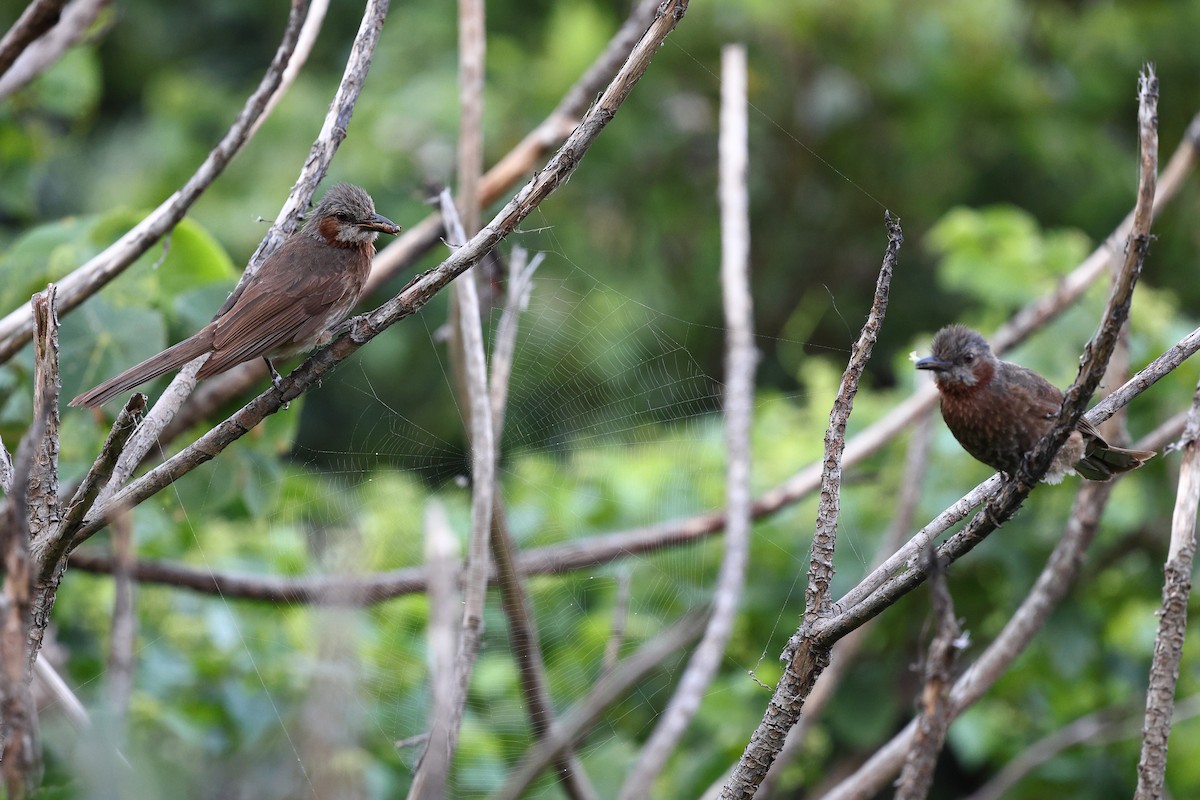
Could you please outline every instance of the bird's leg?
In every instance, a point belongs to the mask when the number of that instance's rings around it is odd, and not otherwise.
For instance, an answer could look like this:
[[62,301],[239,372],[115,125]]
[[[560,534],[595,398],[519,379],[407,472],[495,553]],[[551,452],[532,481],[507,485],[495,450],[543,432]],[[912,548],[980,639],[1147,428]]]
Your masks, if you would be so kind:
[[274,366],[270,358],[264,356],[263,359],[270,373],[273,385],[276,390],[282,392],[282,382],[283,378]]
[[[282,395],[283,391],[283,378],[276,369],[271,361],[267,356],[262,357],[270,373],[273,387]],[[290,406],[290,401],[285,401],[281,407],[286,411]]]

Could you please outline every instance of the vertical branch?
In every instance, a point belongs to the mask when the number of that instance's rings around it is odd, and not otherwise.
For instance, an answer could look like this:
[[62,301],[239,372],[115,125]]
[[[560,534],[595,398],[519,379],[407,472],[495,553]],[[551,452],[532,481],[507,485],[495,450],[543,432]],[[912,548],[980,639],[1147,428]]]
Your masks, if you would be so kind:
[[721,216],[721,282],[726,321],[726,502],[725,546],[713,602],[713,611],[705,632],[667,708],[622,787],[621,797],[629,799],[652,796],[652,785],[693,718],[708,687],[716,673],[729,637],[743,587],[751,520],[750,445],[756,353],[753,341],[753,314],[749,276],[750,236],[748,175],[749,156],[747,110],[746,50],[743,45],[727,45],[722,49],[721,94],[719,148],[719,196]]
[[959,624],[955,617],[953,603],[943,571],[939,568],[935,551],[931,548],[927,551],[933,614],[937,631],[930,645],[925,668],[925,680],[921,696],[915,734],[898,783],[896,800],[922,800],[927,796],[932,785],[934,771],[953,713],[949,700],[952,683],[952,673],[958,651],[962,648]]
[[0,766],[9,800],[27,797],[35,789],[40,777],[41,757],[36,710],[31,693],[32,663],[36,655],[30,643],[32,595],[34,572],[28,548],[32,535],[57,525],[60,514],[57,500],[58,360],[56,288],[52,283],[47,290],[34,296],[31,304],[35,327],[35,371],[34,418],[19,447],[14,467],[13,490],[8,503],[8,523],[0,533],[0,554],[5,568],[0,605]]
[[869,358],[886,309],[891,279],[904,236],[898,222],[890,213],[885,213],[888,243],[878,278],[872,306],[859,338],[855,344],[831,411],[826,443],[817,521],[812,545],[804,622],[789,642],[783,657],[788,662],[761,721],[722,792],[721,798],[752,798],[782,746],[790,730],[796,723],[806,700],[820,674],[828,664],[833,639],[820,639],[813,633],[817,621],[826,616],[831,608],[830,590],[833,574],[833,553],[838,514],[842,455],[845,430],[859,378]]
[[436,800],[445,796],[445,789],[451,758],[450,721],[453,716],[456,690],[454,668],[457,634],[455,621],[459,602],[456,584],[457,558],[457,544],[443,506],[438,501],[430,501],[425,510],[425,559],[429,575],[428,596],[430,609],[427,630],[432,697],[427,745],[408,795],[412,800]]
[[1141,755],[1139,761],[1136,800],[1163,797],[1168,740],[1174,708],[1174,696],[1183,650],[1196,544],[1195,536],[1197,508],[1200,503],[1200,384],[1198,384],[1182,439],[1181,448],[1183,453],[1176,502],[1173,514],[1170,546],[1164,572],[1162,603],[1148,683]]
[[132,525],[132,514],[120,512],[113,521],[111,533],[114,557],[114,594],[109,654],[105,678],[107,685],[109,711],[119,739],[125,739],[125,724],[134,681],[134,659],[137,625],[135,585],[132,570],[136,557]]
[[456,202],[462,225],[468,235],[473,235],[481,226],[481,206],[478,189],[483,169],[483,134],[482,130],[486,43],[485,0],[459,0],[459,83],[460,121],[458,143],[458,190]]
[[[469,680],[483,633],[483,614],[488,578],[488,544],[493,508],[495,455],[484,346],[477,291],[473,277],[469,271],[454,282],[455,296],[461,307],[460,330],[463,343],[467,394],[466,400],[471,412],[472,485],[471,529],[463,583],[464,608],[455,672],[457,692],[449,731],[450,753],[454,751],[465,705]],[[466,240],[448,189],[440,197],[443,216],[447,223],[448,244],[461,246]]]

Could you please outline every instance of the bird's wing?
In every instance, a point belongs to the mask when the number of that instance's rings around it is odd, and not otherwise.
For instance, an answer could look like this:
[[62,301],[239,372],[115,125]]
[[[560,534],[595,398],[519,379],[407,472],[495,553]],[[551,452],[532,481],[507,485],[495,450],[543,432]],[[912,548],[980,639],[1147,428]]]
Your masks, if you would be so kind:
[[[355,291],[350,281],[330,275],[341,271],[336,264],[321,264],[315,270],[288,269],[295,254],[290,240],[266,262],[225,315],[214,323],[213,353],[198,377],[207,377],[289,345],[313,340],[330,324],[329,310]],[[336,251],[327,255],[329,261],[338,261],[342,253]],[[279,280],[276,273],[287,271],[289,280]]]

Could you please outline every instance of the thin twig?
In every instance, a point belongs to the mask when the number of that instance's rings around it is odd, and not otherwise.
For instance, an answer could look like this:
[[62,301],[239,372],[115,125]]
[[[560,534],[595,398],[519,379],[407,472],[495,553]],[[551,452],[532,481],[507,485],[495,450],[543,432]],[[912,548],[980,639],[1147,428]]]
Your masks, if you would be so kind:
[[125,739],[125,724],[134,683],[136,637],[137,633],[136,585],[131,576],[131,566],[137,557],[132,527],[132,514],[118,514],[112,525],[111,537],[115,562],[113,608],[108,660],[105,675],[108,708],[119,739]]
[[931,548],[928,552],[933,616],[936,626],[936,633],[930,645],[926,660],[924,681],[912,744],[908,752],[897,785],[895,800],[923,800],[928,794],[933,782],[934,770],[952,717],[949,699],[953,670],[958,654],[964,645],[944,571],[938,568],[936,557]]
[[713,598],[713,610],[705,631],[667,707],[624,782],[620,797],[630,800],[651,796],[655,781],[689,725],[720,665],[743,589],[749,548],[751,491],[751,434],[756,354],[753,338],[753,308],[750,290],[749,147],[748,142],[746,49],[741,45],[727,45],[722,49],[719,145],[719,189],[721,245],[720,274],[726,325],[725,381],[726,509],[724,552]]
[[828,664],[833,640],[821,641],[811,634],[815,623],[832,613],[830,590],[833,574],[833,557],[840,502],[840,488],[845,428],[851,412],[859,378],[869,358],[886,310],[891,278],[904,237],[898,221],[885,211],[888,241],[868,318],[854,346],[830,414],[830,422],[826,433],[820,497],[811,551],[804,621],[790,640],[784,654],[787,665],[770,701],[768,708],[722,793],[723,798],[751,798],[796,722],[815,681]]
[[[532,732],[537,740],[545,740],[554,724],[554,713],[542,651],[528,596],[516,561],[517,548],[508,525],[506,510],[497,486],[493,510],[490,542],[502,607],[509,627],[510,647],[517,670]],[[489,398],[494,441],[501,442],[519,317],[526,306],[532,285],[532,275],[541,260],[541,253],[529,262],[525,248],[514,247],[511,260],[506,301],[495,337],[489,379]],[[569,747],[555,759],[554,768],[564,793],[572,800],[589,800],[597,796],[581,764]]]
[[66,506],[62,521],[59,526],[45,537],[34,540],[31,544],[31,551],[39,572],[39,580],[45,580],[57,569],[74,533],[109,478],[120,454],[134,430],[146,403],[146,395],[137,392],[128,400],[115,421],[93,464]]
[[[223,138],[186,183],[120,239],[60,281],[59,309],[61,313],[68,313],[122,272],[181,220],[188,210],[248,141],[251,128],[281,84],[282,75],[295,48],[308,7],[308,0],[293,0],[292,9],[280,44],[264,77]],[[22,306],[0,320],[0,363],[6,362],[28,342],[33,334],[32,314]]]
[[496,800],[513,800],[525,796],[526,791],[536,778],[565,748],[578,742],[611,705],[619,701],[627,692],[678,650],[685,647],[701,634],[706,623],[706,613],[692,612],[642,645],[633,655],[620,663],[616,669],[600,678],[591,692],[574,706],[559,722],[549,736],[527,753],[501,789],[495,796]]
[[[459,308],[468,404],[471,409],[472,488],[471,527],[466,563],[463,575],[463,613],[455,667],[456,691],[449,727],[449,742],[451,757],[455,750],[466,702],[470,677],[483,635],[483,616],[488,576],[488,549],[495,489],[495,454],[487,377],[486,360],[477,291],[473,273],[467,269],[453,285]],[[448,242],[452,247],[463,245],[465,238],[450,192],[444,189],[440,199],[443,218],[447,220]]]
[[66,0],[33,0],[0,41],[0,75],[5,74],[27,47],[58,23]]
[[1171,539],[1164,571],[1162,602],[1148,682],[1141,752],[1138,767],[1138,783],[1134,798],[1140,800],[1162,797],[1167,759],[1167,745],[1172,726],[1175,690],[1179,675],[1187,623],[1187,613],[1196,547],[1196,524],[1197,508],[1200,503],[1200,384],[1198,384],[1183,435],[1181,445],[1182,455],[1178,488],[1172,521]]
[[[834,695],[843,678],[857,658],[876,620],[872,620],[838,641],[831,654],[830,664],[821,675],[809,696],[799,722],[789,731],[783,747],[760,786],[759,792],[769,797],[776,795],[775,788],[787,767],[799,757],[807,735]],[[928,467],[933,428],[933,414],[927,413],[917,421],[907,448],[895,513],[877,547],[871,563],[877,566],[900,547],[913,524]],[[726,774],[710,793],[715,798],[728,778]]]
[[54,65],[68,49],[82,41],[101,12],[111,4],[111,0],[72,0],[63,9],[58,23],[24,50],[7,70],[0,69],[0,99],[5,98],[28,83]]
[[[430,500],[425,510],[425,559],[430,579],[428,594],[430,611],[427,632],[429,647],[429,670],[432,700],[428,721],[429,733],[421,735],[421,741],[427,743],[419,765],[416,770],[409,794],[413,800],[435,800],[445,796],[445,786],[451,760],[450,722],[454,715],[456,686],[454,666],[458,639],[459,599],[456,583],[457,541],[450,527],[444,507],[437,500]],[[418,742],[406,740],[395,744],[397,748]]]

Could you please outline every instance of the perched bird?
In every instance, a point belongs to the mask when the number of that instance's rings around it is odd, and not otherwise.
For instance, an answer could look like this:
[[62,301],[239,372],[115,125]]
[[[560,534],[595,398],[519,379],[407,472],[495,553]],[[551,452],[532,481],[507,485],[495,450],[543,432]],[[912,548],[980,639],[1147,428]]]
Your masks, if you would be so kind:
[[177,368],[205,354],[210,354],[196,376],[202,380],[245,362],[263,356],[277,384],[279,379],[269,356],[286,357],[328,342],[331,329],[343,320],[357,302],[369,272],[378,233],[397,234],[401,228],[376,212],[371,197],[362,188],[342,183],[331,187],[297,232],[293,233],[261,266],[255,275],[233,292],[211,322],[194,335],[74,398],[68,405],[97,407],[123,392]]
[[[997,359],[980,333],[956,323],[939,330],[932,342],[932,355],[915,361],[916,368],[933,371],[945,424],[967,452],[981,462],[1012,477],[1043,436],[1049,431],[1061,407],[1063,393],[1033,370]],[[1086,479],[1106,481],[1113,475],[1137,468],[1154,455],[1154,451],[1129,450],[1108,445],[1093,424],[1082,419],[1054,460],[1044,480],[1049,483],[1059,483],[1064,475],[1078,473]]]

